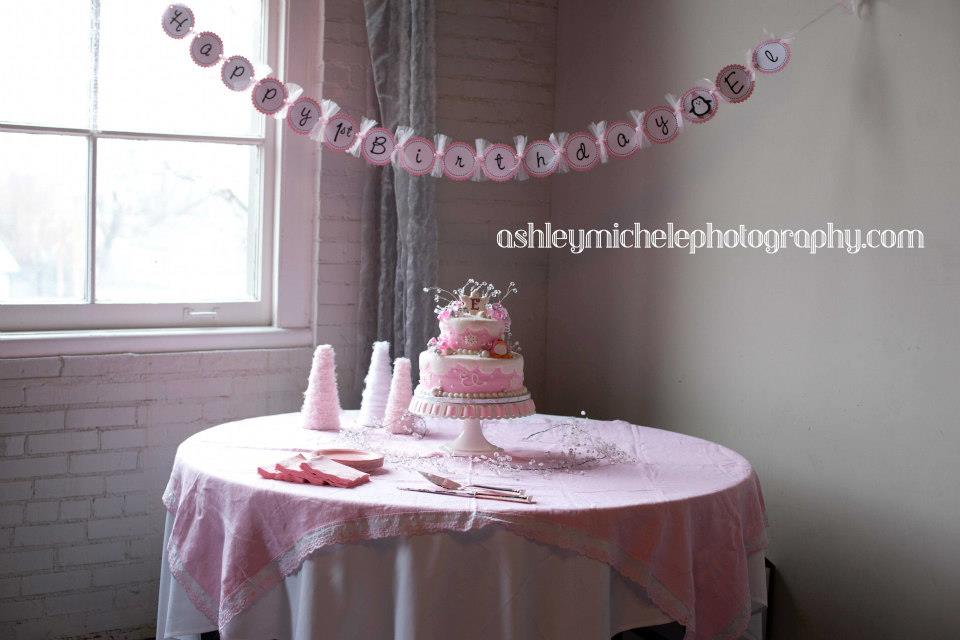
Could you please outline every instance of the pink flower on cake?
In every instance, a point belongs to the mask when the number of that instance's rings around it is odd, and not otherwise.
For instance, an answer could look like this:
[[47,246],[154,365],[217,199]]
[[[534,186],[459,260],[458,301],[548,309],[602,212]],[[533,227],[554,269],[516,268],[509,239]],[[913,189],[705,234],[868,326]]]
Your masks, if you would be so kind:
[[438,320],[445,320],[454,317],[458,317],[463,307],[463,303],[458,300],[451,302],[440,310],[437,316]]
[[504,329],[506,333],[510,333],[510,316],[507,310],[500,302],[498,302],[487,305],[487,314],[491,319],[503,321],[505,326]]
[[432,349],[442,355],[451,355],[454,350],[449,341],[444,337],[442,336],[438,339],[433,337],[428,348]]

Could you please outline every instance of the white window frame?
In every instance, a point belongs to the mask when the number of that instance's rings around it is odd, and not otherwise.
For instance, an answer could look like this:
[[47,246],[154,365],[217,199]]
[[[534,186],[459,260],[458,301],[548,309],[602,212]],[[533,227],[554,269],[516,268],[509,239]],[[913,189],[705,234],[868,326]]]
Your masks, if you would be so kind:
[[[0,130],[56,133],[91,136],[91,154],[96,154],[96,138],[151,139],[209,141],[260,146],[264,161],[261,176],[262,211],[260,303],[166,304],[82,304],[83,308],[103,308],[87,315],[90,319],[66,322],[61,312],[71,305],[0,305],[0,357],[13,357],[94,353],[188,351],[192,350],[307,346],[314,342],[314,317],[317,275],[315,214],[317,210],[319,151],[315,142],[299,139],[285,146],[285,123],[266,117],[263,137],[232,137],[156,134],[0,125]],[[267,44],[266,58],[282,80],[289,75],[306,88],[319,86],[315,61],[320,53],[315,31],[320,22],[320,3],[290,3],[286,0],[265,0],[264,21]],[[30,327],[21,331],[3,330],[9,326]],[[142,326],[144,317],[151,319],[149,328]],[[89,196],[95,198],[95,185],[90,185]],[[88,251],[94,239],[89,228]],[[287,50],[297,51],[294,57],[287,56]],[[216,315],[203,313],[216,307]]]

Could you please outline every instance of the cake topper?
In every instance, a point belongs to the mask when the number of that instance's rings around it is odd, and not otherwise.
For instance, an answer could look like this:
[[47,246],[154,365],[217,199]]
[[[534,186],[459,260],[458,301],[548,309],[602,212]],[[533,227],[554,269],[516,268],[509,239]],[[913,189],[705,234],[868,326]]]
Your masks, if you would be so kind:
[[487,296],[476,296],[468,294],[460,294],[460,300],[464,311],[469,315],[482,316],[488,303],[489,297]]
[[471,278],[458,289],[451,291],[438,287],[424,287],[423,292],[434,292],[434,300],[437,304],[435,309],[438,319],[470,315],[504,320],[509,323],[509,318],[497,317],[507,315],[501,303],[513,293],[517,293],[516,283],[511,281],[504,292],[496,288],[495,284],[484,281],[480,282]]
[[482,357],[509,358],[520,351],[519,343],[511,340],[511,321],[509,313],[503,303],[511,294],[519,292],[515,282],[511,281],[503,292],[492,282],[480,281],[470,278],[460,288],[449,290],[438,287],[424,287],[423,291],[434,295],[434,300],[437,304],[434,310],[438,320],[442,323],[453,318],[472,318],[496,320],[503,323],[503,334],[495,344],[464,349],[463,345],[451,344],[445,339],[443,334],[438,338],[431,338],[427,347],[443,355],[454,355],[468,352]]

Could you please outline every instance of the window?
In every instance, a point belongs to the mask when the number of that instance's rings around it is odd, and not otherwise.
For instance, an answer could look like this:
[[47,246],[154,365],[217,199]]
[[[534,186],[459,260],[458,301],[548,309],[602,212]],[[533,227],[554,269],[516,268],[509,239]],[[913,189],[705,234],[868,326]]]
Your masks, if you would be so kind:
[[[190,37],[178,42],[163,35],[159,20],[165,4],[119,0],[32,0],[14,5],[16,29],[9,29],[0,41],[0,55],[8,62],[5,86],[24,88],[0,99],[0,331],[123,328],[270,325],[274,320],[274,191],[277,121],[264,119],[250,106],[248,93],[233,93],[220,84],[218,68],[202,69],[194,65],[187,52]],[[223,38],[227,51],[262,60],[280,60],[281,3],[268,1],[190,0],[200,28],[213,29]]]

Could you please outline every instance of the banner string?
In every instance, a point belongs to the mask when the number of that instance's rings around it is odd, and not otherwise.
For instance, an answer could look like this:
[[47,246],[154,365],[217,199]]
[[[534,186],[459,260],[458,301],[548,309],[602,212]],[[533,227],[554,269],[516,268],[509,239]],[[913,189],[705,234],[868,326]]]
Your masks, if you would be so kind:
[[842,5],[838,2],[836,2],[826,9],[819,15],[808,22],[797,30],[796,33],[798,34],[825,18],[838,9],[842,8]]
[[525,135],[514,136],[513,144],[491,143],[486,140],[454,141],[439,132],[429,139],[403,125],[392,131],[365,117],[360,120],[342,110],[334,100],[305,97],[301,86],[272,77],[269,66],[254,66],[244,55],[225,56],[223,42],[215,32],[194,32],[194,12],[184,4],[169,4],[161,18],[162,29],[172,39],[185,40],[190,34],[189,54],[199,68],[219,67],[221,80],[230,91],[249,92],[254,107],[262,114],[285,120],[290,130],[335,151],[349,153],[375,166],[393,165],[414,176],[444,177],[456,181],[504,181],[546,177],[558,173],[589,171],[613,158],[623,159],[651,146],[671,143],[690,126],[711,121],[723,104],[742,104],[752,96],[759,76],[781,73],[791,61],[793,38],[840,9],[857,16],[860,0],[837,0],[790,35],[778,37],[767,34],[767,38],[746,52],[745,63],[727,64],[714,79],[703,79],[678,97],[667,93],[665,102],[644,111],[630,110],[625,119],[609,122],[602,119],[575,133],[555,132],[543,139],[529,141]]

